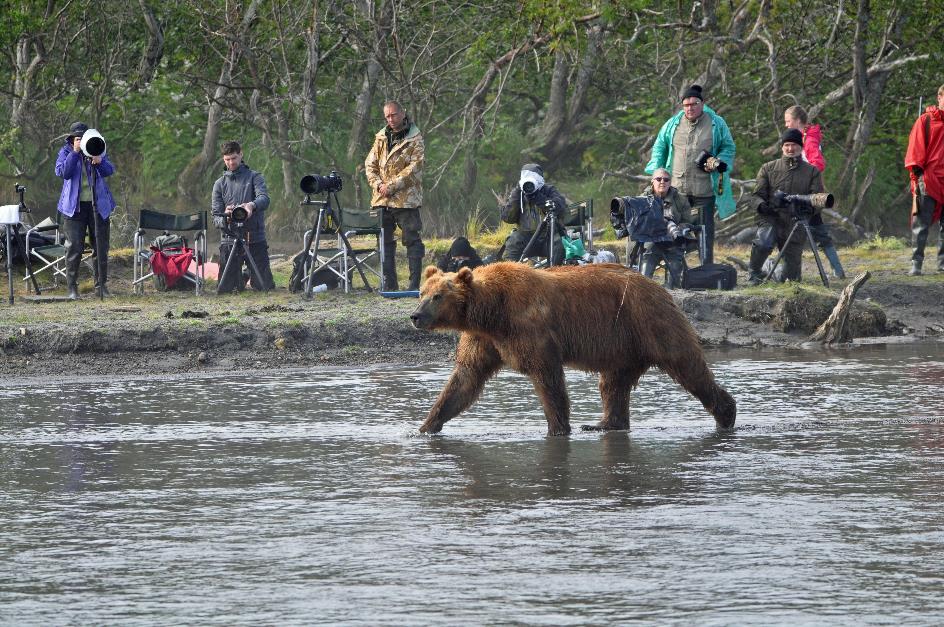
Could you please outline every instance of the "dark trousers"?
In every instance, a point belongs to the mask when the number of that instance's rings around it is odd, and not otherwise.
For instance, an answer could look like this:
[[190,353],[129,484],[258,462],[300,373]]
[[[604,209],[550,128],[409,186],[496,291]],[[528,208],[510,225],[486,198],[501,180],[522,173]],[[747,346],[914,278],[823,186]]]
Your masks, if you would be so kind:
[[419,208],[400,208],[384,207],[382,211],[382,226],[384,233],[385,254],[392,255],[395,251],[396,247],[394,235],[395,228],[399,227],[401,231],[401,243],[406,250],[407,257],[421,258],[425,256],[425,247],[421,238],[422,223]]
[[697,212],[695,220],[695,224],[702,226],[704,233],[705,250],[700,250],[700,259],[703,264],[713,263],[713,251],[715,236],[715,223],[714,219],[715,205],[715,196],[698,197],[689,195],[687,198],[693,210]]
[[[267,291],[275,288],[274,280],[270,268],[267,242],[261,242],[252,242],[247,245],[249,253],[255,262],[259,270],[260,278],[256,277],[243,254],[243,248],[239,247],[229,271],[219,278],[218,290],[222,293],[245,290],[247,277],[243,270],[246,266],[248,274],[248,279],[252,288],[258,291]],[[224,272],[228,260],[234,245],[232,240],[228,241],[224,240],[220,246],[220,273]]]
[[759,216],[757,233],[753,242],[750,264],[750,272],[752,277],[761,275],[763,263],[771,253],[775,245],[784,252],[782,260],[784,266],[782,274],[778,274],[778,280],[800,281],[801,277],[803,248],[806,241],[806,234],[804,228],[800,227],[793,231],[793,236],[788,242],[787,238],[796,223],[788,216],[782,213],[775,216],[765,215]]
[[[924,252],[932,225],[932,221],[936,200],[924,193],[923,177],[919,182],[918,189],[918,211],[912,220],[912,239],[913,249],[912,260],[920,265],[924,262]],[[938,269],[944,269],[944,220],[940,220],[939,225],[939,240],[937,256]]]
[[[110,219],[105,219],[96,213],[93,220],[92,202],[82,201],[72,217],[65,217],[64,221],[67,283],[71,286],[76,286],[78,282],[78,271],[85,245],[85,240],[87,232],[95,254],[95,287],[103,285],[107,282],[108,264],[108,255],[110,244]],[[95,231],[97,223],[100,239],[96,240]],[[99,259],[101,267],[101,277],[99,277]]]

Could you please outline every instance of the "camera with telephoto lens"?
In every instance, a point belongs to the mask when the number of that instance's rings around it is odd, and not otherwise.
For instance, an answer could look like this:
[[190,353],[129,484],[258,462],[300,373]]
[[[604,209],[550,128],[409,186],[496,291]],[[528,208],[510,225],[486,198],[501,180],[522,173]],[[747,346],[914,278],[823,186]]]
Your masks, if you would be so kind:
[[307,175],[302,178],[300,184],[301,190],[306,194],[335,193],[341,191],[342,187],[342,179],[336,171],[333,170],[326,176],[315,174]]
[[249,211],[242,205],[234,206],[229,216],[229,221],[238,226],[244,224],[249,217]]
[[717,171],[720,173],[726,172],[728,165],[707,151],[703,149],[696,158],[694,163],[697,167],[706,172]]
[[834,205],[834,196],[829,193],[819,193],[806,195],[794,194],[788,194],[778,189],[773,195],[774,201],[781,206],[789,206],[792,210],[795,218],[809,218],[816,212],[825,208],[832,208]]
[[535,192],[536,188],[536,184],[532,181],[529,180],[524,182],[522,186],[522,190],[526,195],[530,196]]
[[630,196],[625,197],[616,197],[612,199],[610,207],[610,222],[614,229],[616,239],[622,239],[628,236],[629,232],[627,227],[625,218],[627,209],[629,205]]

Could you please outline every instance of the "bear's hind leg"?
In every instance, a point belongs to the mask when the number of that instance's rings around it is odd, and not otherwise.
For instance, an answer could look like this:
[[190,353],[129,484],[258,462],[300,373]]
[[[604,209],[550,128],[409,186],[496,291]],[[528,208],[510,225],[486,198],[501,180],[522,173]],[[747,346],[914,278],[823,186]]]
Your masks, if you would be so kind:
[[585,431],[602,431],[629,430],[629,406],[631,390],[635,387],[643,373],[645,369],[605,371],[600,373],[599,388],[603,406],[603,416],[600,422],[595,425],[582,425],[581,429]]
[[456,365],[447,383],[429,413],[424,423],[420,428],[420,433],[439,433],[446,422],[468,408],[480,395],[487,380],[497,373],[502,365],[502,359],[491,342],[462,334],[457,349]]
[[541,401],[548,424],[548,435],[569,435],[571,431],[569,420],[569,399],[566,389],[566,383],[562,365],[558,363],[553,365],[549,364],[536,369],[528,374]]

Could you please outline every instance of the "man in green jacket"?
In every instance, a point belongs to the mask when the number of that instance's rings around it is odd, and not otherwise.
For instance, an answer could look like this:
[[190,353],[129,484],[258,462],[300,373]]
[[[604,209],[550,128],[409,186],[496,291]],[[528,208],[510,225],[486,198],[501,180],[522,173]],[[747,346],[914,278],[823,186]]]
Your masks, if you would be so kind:
[[[701,263],[713,263],[714,215],[716,210],[722,220],[730,217],[736,209],[730,183],[730,172],[734,162],[736,146],[725,120],[705,104],[701,85],[695,84],[686,90],[682,98],[682,109],[663,125],[655,141],[645,172],[651,175],[658,168],[666,168],[672,175],[672,185],[682,193],[699,215],[696,223],[703,226],[705,237],[705,249],[701,251]],[[710,156],[704,159],[704,153]]]

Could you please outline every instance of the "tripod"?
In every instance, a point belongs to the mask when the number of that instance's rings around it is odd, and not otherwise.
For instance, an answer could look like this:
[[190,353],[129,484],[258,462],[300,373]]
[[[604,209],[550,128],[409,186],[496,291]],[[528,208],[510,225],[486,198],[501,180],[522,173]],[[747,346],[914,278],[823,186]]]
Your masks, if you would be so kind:
[[546,231],[547,243],[547,258],[546,265],[549,267],[554,265],[554,240],[555,236],[561,234],[563,229],[559,225],[557,221],[558,210],[556,204],[551,200],[546,200],[544,209],[541,227],[537,228],[523,250],[518,262],[523,262],[528,256],[535,243],[542,233]]
[[318,253],[322,231],[326,228],[335,231],[344,247],[340,254],[344,255],[345,261],[342,267],[342,281],[348,281],[346,259],[350,258],[363,281],[368,293],[373,291],[363,270],[361,261],[357,259],[349,240],[343,231],[340,222],[332,204],[332,196],[335,204],[340,207],[336,192],[328,192],[324,201],[312,200],[307,194],[301,204],[305,206],[315,205],[319,208],[311,232],[311,237],[307,238],[304,246],[306,255],[311,255],[309,271],[304,283],[304,298],[310,299],[313,293],[315,272],[319,267],[326,266],[329,262],[321,263],[318,258]]
[[768,281],[775,271],[784,254],[788,244],[792,241],[797,229],[802,226],[806,236],[806,240],[813,254],[822,282],[825,287],[829,287],[829,282],[822,263],[818,254],[814,240],[811,232],[808,218],[794,207],[793,212],[794,225],[789,234],[783,247],[781,247],[777,256],[770,270],[764,278],[764,281]]
[[[223,272],[220,276],[217,289],[217,294],[223,293],[223,287],[227,285],[227,278],[230,272],[241,272],[241,263],[237,264],[234,262],[242,256],[247,260],[257,285],[261,286],[264,291],[268,291],[269,287],[264,281],[254,258],[249,251],[245,238],[245,226],[243,222],[234,224],[236,236],[226,261]],[[241,276],[235,280],[237,291],[242,291],[244,282]]]
[[21,247],[18,236],[19,226],[19,215],[24,212],[29,213],[30,209],[25,205],[24,198],[25,186],[16,184],[16,189],[19,199],[15,215],[4,215],[2,221],[4,226],[6,241],[6,265],[8,277],[9,297],[9,304],[14,305],[14,290],[12,269],[14,256],[13,250],[24,259],[26,275],[30,277],[37,295],[41,294],[37,281],[33,273],[29,257]]

